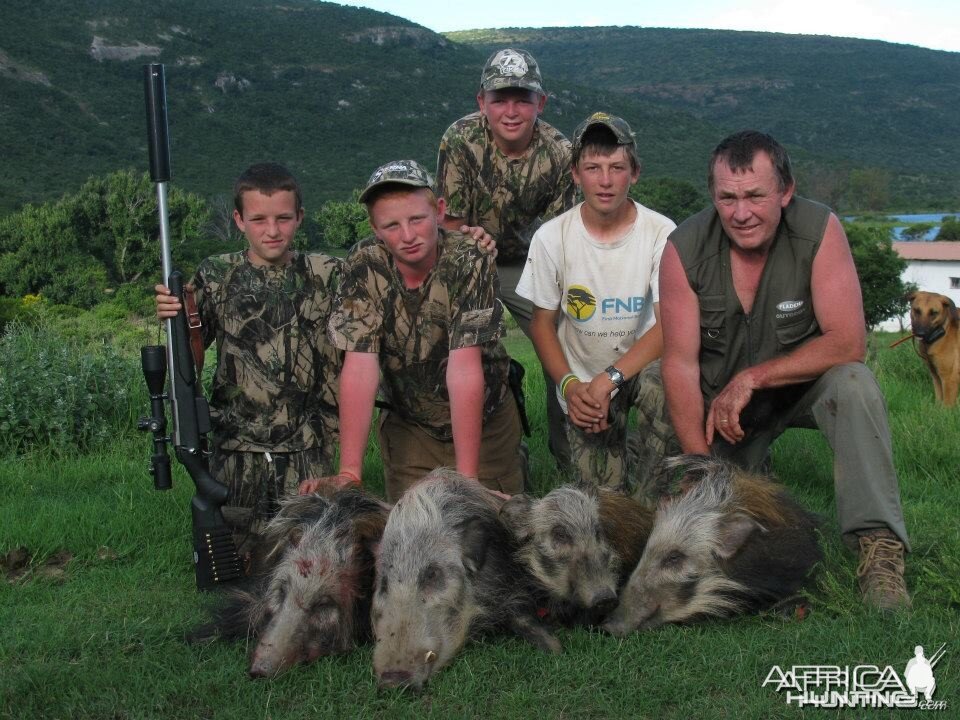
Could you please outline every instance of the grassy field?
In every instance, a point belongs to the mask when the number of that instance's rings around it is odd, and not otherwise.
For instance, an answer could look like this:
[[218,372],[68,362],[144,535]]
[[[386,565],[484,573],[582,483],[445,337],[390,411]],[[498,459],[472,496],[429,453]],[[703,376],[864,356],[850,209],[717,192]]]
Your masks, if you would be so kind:
[[[0,459],[0,556],[24,546],[31,559],[25,573],[0,584],[0,718],[393,718],[646,718],[917,717],[921,710],[800,710],[763,682],[774,665],[892,666],[900,675],[918,643],[930,654],[946,641],[946,654],[936,667],[936,699],[948,705],[933,717],[960,717],[960,526],[958,522],[960,410],[936,407],[927,375],[907,345],[888,350],[889,336],[875,337],[871,361],[888,399],[905,516],[914,547],[907,563],[907,579],[915,602],[912,610],[886,616],[862,607],[855,586],[855,558],[841,549],[834,518],[830,453],[820,436],[811,431],[789,431],[774,448],[774,469],[804,503],[825,516],[825,561],[811,595],[811,612],[804,620],[774,614],[686,627],[670,626],[621,640],[583,629],[559,632],[565,653],[546,657],[514,638],[488,638],[473,643],[419,695],[398,691],[378,692],[372,671],[370,647],[298,668],[272,681],[250,681],[246,676],[248,647],[226,644],[186,645],[182,635],[202,619],[204,598],[195,592],[190,556],[188,504],[192,485],[178,467],[173,492],[156,493],[145,471],[149,450],[146,438],[121,437],[110,449],[81,456],[41,453]],[[545,449],[541,376],[528,342],[514,336],[509,349],[528,367],[527,392],[536,435],[531,442],[535,488],[543,493],[558,477]],[[371,452],[364,473],[370,487],[379,487],[379,463]]]

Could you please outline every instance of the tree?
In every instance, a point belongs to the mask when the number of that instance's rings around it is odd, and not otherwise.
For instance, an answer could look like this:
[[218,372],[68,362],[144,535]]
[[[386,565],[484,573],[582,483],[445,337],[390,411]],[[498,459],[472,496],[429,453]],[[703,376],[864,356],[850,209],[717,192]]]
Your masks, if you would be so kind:
[[218,194],[212,198],[209,204],[210,208],[209,220],[205,228],[205,233],[225,248],[236,249],[243,249],[246,245],[241,231],[237,226],[233,216],[234,210],[233,199],[223,194]]
[[907,303],[904,298],[908,290],[901,277],[908,264],[893,250],[891,229],[853,222],[844,224],[861,287],[866,324],[869,329],[887,319],[901,315],[907,310]]
[[877,211],[885,209],[889,204],[891,180],[892,176],[889,170],[880,168],[854,169],[850,174],[848,188],[847,206],[859,210],[870,210]]
[[647,207],[668,217],[678,224],[693,214],[705,208],[709,203],[709,199],[702,194],[689,182],[669,177],[659,177],[653,178],[641,177],[638,183],[631,187],[630,196]]
[[925,222],[908,224],[901,232],[901,238],[905,241],[918,241],[923,240],[927,233],[935,227],[935,223]]
[[[56,303],[90,307],[101,301],[107,288],[138,281],[147,274],[160,278],[159,227],[154,187],[146,174],[138,175],[131,171],[118,171],[107,176],[90,178],[77,193],[40,206],[30,206],[0,221],[0,293],[13,296],[39,294]],[[178,266],[186,269],[203,257],[203,245],[198,243],[209,214],[203,198],[172,188],[167,195],[171,241]]]
[[847,187],[848,179],[847,172],[841,168],[817,164],[797,174],[798,191],[803,197],[821,202],[832,208],[837,208],[841,203]]
[[956,241],[960,240],[960,219],[953,216],[944,216],[940,229],[935,239],[937,241]]
[[[143,274],[154,272],[157,267],[159,240],[159,229],[155,188],[148,175],[125,170],[102,177],[89,178],[76,195],[64,199],[71,209],[73,225],[83,230],[92,254],[106,266],[110,283],[115,285],[138,280]],[[209,211],[203,198],[170,187],[167,199],[171,244],[180,266],[186,261],[193,265],[202,258],[194,254],[193,242],[202,237],[209,218]]]
[[359,192],[355,190],[350,201],[327,201],[313,216],[313,220],[319,230],[323,246],[330,247],[349,248],[359,240],[372,234],[365,207],[358,202]]

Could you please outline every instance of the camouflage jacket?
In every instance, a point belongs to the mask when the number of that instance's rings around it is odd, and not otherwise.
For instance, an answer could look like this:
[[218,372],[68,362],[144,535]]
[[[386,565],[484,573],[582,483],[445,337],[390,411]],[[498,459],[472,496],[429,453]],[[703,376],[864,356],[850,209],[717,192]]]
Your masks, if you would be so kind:
[[477,112],[460,119],[446,130],[440,144],[437,168],[437,195],[446,198],[448,216],[463,218],[467,225],[480,225],[496,239],[500,264],[524,261],[533,234],[543,222],[573,207],[575,190],[570,168],[571,144],[560,132],[542,120],[537,121],[530,146],[521,158],[509,159],[497,148],[486,118]]
[[294,452],[322,445],[333,456],[337,431],[336,391],[342,355],[326,341],[325,330],[341,275],[342,261],[320,254],[295,254],[291,263],[283,267],[254,266],[247,260],[245,251],[206,258],[200,265],[193,280],[206,345],[216,342],[217,360],[210,401],[214,441],[222,450]]
[[378,353],[382,376],[382,392],[395,411],[406,421],[414,423],[440,441],[452,440],[451,414],[445,374],[450,350],[481,345],[484,376],[484,421],[500,406],[507,394],[508,356],[499,339],[503,331],[501,304],[496,297],[499,290],[493,260],[465,235],[441,231],[437,264],[418,289],[407,289],[385,244],[371,237],[357,244],[347,259],[341,289],[329,326],[330,341],[341,350]]

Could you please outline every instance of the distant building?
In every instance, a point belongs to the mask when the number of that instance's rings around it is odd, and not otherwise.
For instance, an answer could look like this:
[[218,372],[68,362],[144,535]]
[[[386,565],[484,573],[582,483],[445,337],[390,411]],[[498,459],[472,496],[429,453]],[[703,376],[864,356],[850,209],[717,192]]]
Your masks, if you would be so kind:
[[[893,249],[909,263],[902,276],[904,281],[915,284],[919,290],[937,293],[950,297],[960,307],[960,241],[938,241],[936,242],[893,242]],[[909,317],[906,313],[902,318],[895,318],[881,323],[878,329],[898,332],[909,327]]]

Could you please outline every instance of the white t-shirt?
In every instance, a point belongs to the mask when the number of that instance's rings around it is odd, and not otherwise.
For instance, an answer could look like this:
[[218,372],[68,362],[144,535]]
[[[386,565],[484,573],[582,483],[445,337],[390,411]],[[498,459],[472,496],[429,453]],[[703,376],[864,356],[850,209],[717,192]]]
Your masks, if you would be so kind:
[[[515,292],[542,309],[561,309],[558,331],[559,341],[572,372],[586,382],[615,362],[656,323],[652,304],[659,301],[659,265],[667,237],[676,226],[671,220],[635,202],[637,216],[631,228],[619,239],[611,243],[596,242],[587,231],[581,217],[581,204],[544,224],[533,236],[525,268]],[[561,407],[566,408],[557,386]]]

